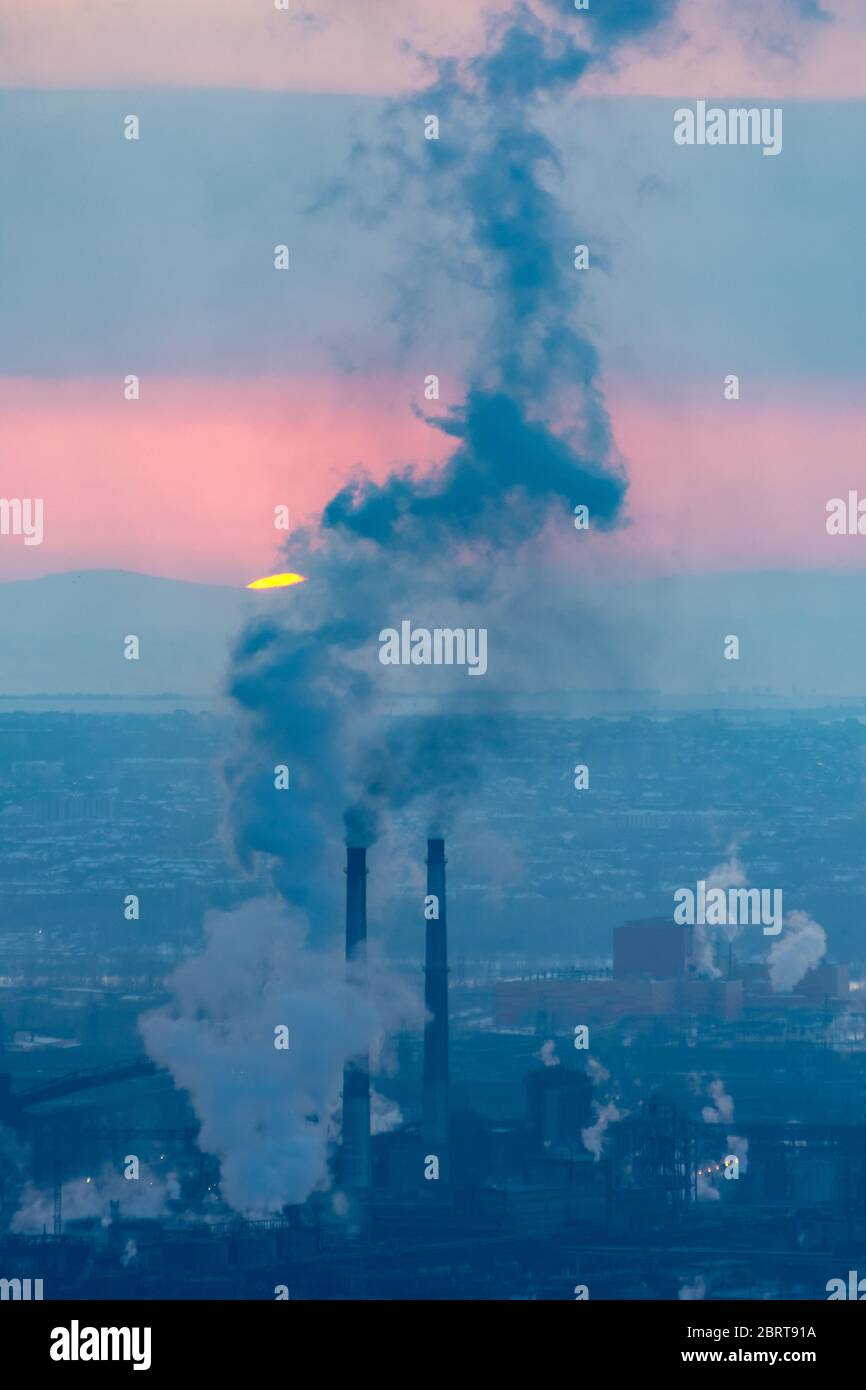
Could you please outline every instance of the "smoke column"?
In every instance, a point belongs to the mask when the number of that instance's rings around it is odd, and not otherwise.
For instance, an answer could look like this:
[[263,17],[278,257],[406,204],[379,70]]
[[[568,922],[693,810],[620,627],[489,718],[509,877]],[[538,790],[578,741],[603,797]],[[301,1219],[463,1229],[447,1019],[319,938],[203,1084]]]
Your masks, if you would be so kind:
[[[233,654],[228,687],[241,718],[238,745],[225,764],[227,840],[245,871],[264,874],[295,913],[284,950],[277,939],[273,904],[260,904],[210,927],[205,956],[175,972],[173,1004],[142,1022],[148,1048],[190,1092],[202,1123],[202,1144],[221,1157],[225,1197],[239,1210],[273,1210],[327,1182],[327,1125],[336,1108],[343,1065],[366,1050],[392,1012],[367,991],[335,974],[333,954],[325,950],[338,925],[341,846],[370,848],[393,811],[417,802],[433,835],[446,833],[464,798],[475,790],[501,739],[508,693],[496,690],[497,652],[519,654],[537,634],[521,613],[520,583],[549,526],[570,528],[575,504],[587,505],[596,531],[620,524],[626,486],[600,390],[596,348],[574,324],[580,289],[570,249],[582,238],[551,190],[561,172],[557,153],[537,119],[551,99],[572,92],[585,72],[612,64],[617,43],[638,38],[670,16],[672,0],[629,0],[584,14],[562,0],[520,5],[491,23],[484,50],[462,65],[443,61],[430,87],[398,109],[384,149],[360,153],[339,195],[350,201],[374,188],[381,217],[408,200],[447,212],[467,253],[456,274],[476,277],[487,308],[461,402],[427,421],[454,441],[449,459],[433,475],[408,467],[377,485],[361,472],[326,505],[320,527],[296,532],[286,548],[287,568],[309,576],[307,584],[275,592],[272,611],[244,631]],[[386,720],[395,669],[378,664],[378,633],[407,617],[426,626],[489,628],[490,673],[477,681],[455,668],[424,668],[424,681],[438,712],[423,719]],[[300,1047],[279,1060],[261,1036],[262,1017],[290,1025]],[[424,110],[437,110],[444,129],[441,141],[407,143]],[[472,721],[451,713],[455,687],[471,702]],[[290,768],[291,791],[274,791],[274,767]],[[400,296],[412,304],[414,266]],[[616,1116],[609,1105],[592,1131]],[[555,669],[557,633],[548,658]],[[496,625],[504,602],[509,620]]]
[[[432,832],[445,833],[461,800],[477,786],[496,726],[490,712],[506,704],[489,677],[467,683],[480,720],[470,728],[441,705],[439,715],[383,729],[382,703],[393,691],[392,670],[377,665],[377,633],[408,616],[442,626],[466,626],[469,607],[493,624],[500,573],[521,573],[521,555],[533,547],[553,518],[568,527],[575,502],[588,506],[595,530],[619,524],[626,487],[597,378],[598,358],[591,340],[574,325],[580,283],[570,248],[579,237],[550,188],[561,172],[557,152],[536,119],[550,99],[568,94],[593,67],[610,67],[618,42],[640,38],[672,14],[672,0],[637,0],[582,15],[563,0],[549,0],[534,11],[521,3],[491,22],[484,50],[461,65],[445,60],[424,92],[394,108],[381,147],[355,151],[352,173],[329,194],[382,219],[410,201],[424,223],[425,210],[440,209],[470,234],[457,276],[476,269],[488,309],[462,402],[427,421],[455,441],[450,458],[434,475],[408,467],[377,485],[361,472],[326,505],[319,531],[296,533],[287,546],[287,562],[312,580],[290,592],[283,617],[255,625],[238,644],[229,690],[247,718],[246,740],[226,769],[230,800],[228,827],[240,861],[251,869],[263,857],[280,893],[310,906],[317,932],[317,868],[333,860],[334,811],[341,813],[349,844],[372,846],[389,812],[420,799]],[[265,771],[277,761],[289,761],[300,795],[276,814]],[[428,689],[435,697],[453,691],[452,673],[427,668]],[[419,139],[424,111],[437,111],[443,132],[438,142]],[[424,267],[406,269],[403,300],[411,306]],[[521,639],[512,633],[499,639],[503,647]],[[331,899],[319,905],[334,919]]]

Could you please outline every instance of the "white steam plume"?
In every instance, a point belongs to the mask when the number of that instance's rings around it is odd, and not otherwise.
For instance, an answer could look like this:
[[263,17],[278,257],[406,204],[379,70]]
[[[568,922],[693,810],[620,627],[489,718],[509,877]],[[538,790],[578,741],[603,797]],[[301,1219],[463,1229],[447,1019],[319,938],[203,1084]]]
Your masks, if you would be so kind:
[[[187,1090],[201,1125],[200,1146],[220,1159],[222,1197],[235,1211],[252,1218],[304,1201],[315,1188],[328,1186],[329,1132],[339,1109],[344,1062],[370,1048],[374,1057],[387,1029],[399,1022],[423,1019],[423,1006],[407,987],[371,956],[367,986],[347,981],[342,949],[314,950],[306,946],[307,925],[302,913],[275,900],[261,898],[230,913],[208,913],[204,922],[205,948],[203,955],[182,964],[167,981],[174,1001],[141,1017],[139,1024],[149,1055],[170,1070],[178,1087]],[[275,1029],[282,1024],[290,1030],[288,1050],[275,1048]]]
[[[122,1216],[144,1220],[161,1218],[170,1213],[168,1203],[180,1196],[180,1184],[174,1173],[163,1176],[151,1172],[142,1165],[139,1179],[129,1180],[107,1164],[96,1177],[80,1177],[64,1183],[62,1189],[62,1219],[66,1221],[99,1218],[104,1226],[110,1223],[110,1203],[116,1201]],[[53,1193],[28,1182],[22,1194],[19,1207],[12,1219],[11,1230],[16,1233],[37,1234],[53,1228]]]
[[720,1079],[716,1079],[708,1086],[708,1095],[713,1099],[713,1105],[703,1106],[702,1115],[704,1122],[710,1124],[732,1122],[734,1115],[734,1103],[732,1097],[726,1093],[724,1082]]
[[826,933],[822,927],[802,911],[794,911],[786,917],[787,930],[773,942],[769,956],[769,971],[771,988],[775,992],[784,992],[793,990],[803,977],[823,959],[827,946]]

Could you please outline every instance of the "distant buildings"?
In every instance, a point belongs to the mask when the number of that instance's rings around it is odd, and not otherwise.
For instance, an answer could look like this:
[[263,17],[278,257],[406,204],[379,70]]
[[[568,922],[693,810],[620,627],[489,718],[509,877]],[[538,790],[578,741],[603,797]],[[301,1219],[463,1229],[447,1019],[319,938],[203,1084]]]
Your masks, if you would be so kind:
[[693,1014],[725,1021],[739,1020],[745,1009],[782,1009],[828,1007],[839,1009],[849,1001],[849,967],[823,964],[807,973],[793,994],[772,992],[767,964],[736,964],[732,951],[724,951],[713,978],[702,978],[695,950],[695,928],[678,926],[664,917],[629,921],[613,930],[613,977],[605,979],[580,979],[563,976],[498,981],[496,986],[495,1021],[498,1027],[533,1026],[541,1032],[568,1034],[580,1023],[611,1023],[624,1018]]

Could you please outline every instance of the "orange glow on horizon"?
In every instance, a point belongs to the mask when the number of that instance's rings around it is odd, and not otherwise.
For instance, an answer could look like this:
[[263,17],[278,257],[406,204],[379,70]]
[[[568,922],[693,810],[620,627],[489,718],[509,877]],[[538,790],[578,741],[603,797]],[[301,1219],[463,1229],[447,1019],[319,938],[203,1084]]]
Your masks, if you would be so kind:
[[257,579],[245,586],[249,589],[266,589],[290,586],[306,582],[306,577],[296,573],[281,573]]

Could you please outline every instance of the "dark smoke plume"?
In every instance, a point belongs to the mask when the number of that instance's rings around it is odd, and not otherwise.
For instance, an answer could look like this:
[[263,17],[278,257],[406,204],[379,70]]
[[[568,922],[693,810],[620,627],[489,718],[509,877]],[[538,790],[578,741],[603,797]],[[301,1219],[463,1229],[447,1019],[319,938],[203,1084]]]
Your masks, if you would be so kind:
[[[519,5],[494,21],[485,50],[467,63],[440,62],[429,89],[391,112],[382,146],[356,152],[351,176],[336,194],[382,220],[399,207],[448,215],[455,229],[454,294],[467,280],[482,292],[486,314],[461,405],[428,421],[456,441],[449,460],[434,474],[408,468],[379,484],[360,474],[330,501],[317,531],[295,533],[286,550],[287,566],[310,580],[275,598],[279,615],[252,625],[234,651],[229,690],[243,717],[243,740],[226,765],[228,834],[245,868],[267,867],[277,892],[305,915],[292,930],[261,905],[211,926],[206,957],[177,973],[174,1003],[146,1022],[148,1048],[193,1096],[206,1146],[221,1156],[225,1198],[240,1210],[276,1210],[283,1200],[300,1201],[327,1177],[327,1128],[338,1109],[341,1068],[393,1014],[361,993],[319,943],[339,930],[342,844],[373,845],[391,812],[411,805],[422,810],[432,833],[443,834],[510,732],[503,716],[509,693],[496,684],[497,653],[521,652],[519,577],[550,526],[569,525],[573,506],[585,503],[597,528],[620,523],[625,486],[599,384],[596,348],[576,324],[580,276],[573,270],[572,247],[584,240],[552,191],[561,172],[556,150],[538,122],[551,99],[572,89],[591,67],[611,64],[616,43],[650,30],[670,14],[669,0],[618,0],[581,13],[565,0]],[[422,690],[436,712],[393,718],[389,708],[405,674],[419,681],[418,671],[378,664],[378,633],[405,620],[430,628],[488,628],[489,674],[471,681],[460,668],[425,667]],[[264,1025],[291,1023],[299,1052],[275,1055]],[[400,290],[409,329],[424,271],[410,268]],[[427,143],[418,134],[427,111],[440,117],[441,139]],[[274,768],[290,768],[291,791],[274,791]],[[309,1078],[305,1054],[311,1050],[321,1062]],[[504,594],[512,608],[507,623],[499,617]],[[455,691],[471,717],[453,713]],[[263,1021],[258,1001],[262,990],[270,1006]],[[370,970],[382,992],[385,972]]]
[[[244,864],[257,853],[270,857],[280,890],[296,901],[306,901],[337,802],[351,843],[373,844],[387,812],[426,796],[434,819],[449,821],[461,798],[477,787],[496,727],[504,738],[503,696],[486,677],[471,684],[475,710],[498,714],[483,729],[448,715],[442,703],[434,723],[381,720],[391,669],[375,666],[377,632],[407,617],[441,626],[494,626],[494,583],[503,558],[516,562],[556,515],[566,524],[576,502],[586,504],[597,529],[619,523],[626,486],[599,387],[597,349],[575,323],[580,277],[573,270],[571,248],[580,238],[550,188],[561,171],[556,150],[535,120],[546,102],[573,87],[592,66],[610,65],[617,42],[638,37],[671,16],[672,0],[631,0],[580,14],[570,3],[548,1],[535,10],[521,3],[493,21],[486,49],[462,66],[451,60],[438,62],[431,86],[390,112],[382,146],[356,151],[352,174],[334,194],[383,218],[403,203],[449,211],[486,299],[487,317],[462,405],[428,422],[458,441],[445,466],[431,474],[407,468],[378,484],[361,474],[339,491],[324,510],[319,535],[292,538],[290,564],[315,576],[319,594],[292,592],[290,626],[248,633],[237,653],[230,689],[248,715],[252,740],[228,769],[233,837]],[[265,775],[269,763],[290,757],[303,793],[277,814]],[[439,117],[442,138],[427,143],[417,136],[426,111]],[[440,671],[429,671],[431,691],[444,692]],[[375,189],[378,206],[370,209],[369,188]],[[468,602],[475,617],[459,618]]]

